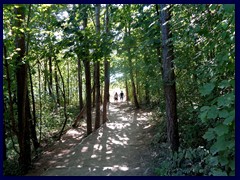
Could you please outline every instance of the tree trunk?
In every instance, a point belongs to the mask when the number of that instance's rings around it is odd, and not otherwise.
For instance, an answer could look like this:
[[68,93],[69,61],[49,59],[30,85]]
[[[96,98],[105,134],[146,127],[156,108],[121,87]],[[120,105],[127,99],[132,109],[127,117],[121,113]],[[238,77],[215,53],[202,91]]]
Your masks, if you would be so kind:
[[148,82],[146,82],[145,87],[145,100],[146,104],[150,104],[150,100],[149,91],[149,86]]
[[[100,97],[101,99],[100,94],[100,61],[97,59],[96,65],[95,78],[96,95],[96,99],[95,97],[96,103],[96,109],[95,126],[95,130],[97,130],[100,126]],[[97,4],[95,8],[96,24],[96,32],[97,36],[100,36],[100,4]]]
[[[29,121],[27,113],[27,64],[22,62],[25,55],[25,37],[24,33],[20,32],[16,32],[16,37],[15,41],[16,47],[20,49],[18,52],[18,57],[16,58],[17,70],[16,68],[17,86],[17,98],[18,120],[18,128],[19,130],[18,139],[20,151],[19,164],[23,173],[27,172],[29,167],[31,164],[31,151],[30,138]],[[24,5],[19,5],[19,7],[15,7],[16,23],[16,27],[21,28],[23,27],[23,23],[25,18],[25,9]]]
[[64,102],[64,116],[65,118],[61,131],[60,131],[58,139],[60,139],[62,135],[68,119],[67,115],[67,111],[66,107],[67,103],[66,98],[66,94],[64,80],[59,67],[58,64],[59,63],[56,63],[56,67],[58,70],[62,83],[62,94]]
[[[6,138],[6,132],[5,121],[5,117],[3,120],[3,161],[6,161],[7,159],[7,153]],[[4,110],[3,108],[3,114],[4,114],[6,110],[5,109],[6,109],[5,102],[3,102]]]
[[176,96],[175,76],[174,72],[173,67],[173,62],[174,58],[173,53],[173,45],[171,40],[171,36],[172,36],[169,22],[171,18],[170,11],[170,6],[168,5],[162,4],[160,5],[161,9],[161,21],[162,33],[163,63],[163,75],[164,91],[166,104],[167,126],[168,142],[169,140],[172,151],[177,151],[179,147],[179,138],[178,129],[177,114],[176,103],[177,105]]
[[[157,57],[158,61],[161,66],[161,74],[163,70],[162,69],[161,54],[161,45],[160,42],[156,48],[157,52]],[[161,31],[161,21],[159,17],[160,17],[159,8],[158,4],[156,4],[156,10],[159,23],[158,30]]]
[[53,82],[52,84],[53,80],[52,75],[52,57],[51,56],[48,58],[49,62],[49,84],[48,82],[49,95],[52,96],[52,91],[53,87],[52,89],[53,85],[52,87]]
[[[31,124],[31,134],[35,150],[37,150],[40,145],[38,142],[36,128],[37,119],[36,118],[36,113],[35,102],[34,93],[33,86],[32,77],[30,71],[30,67],[28,64],[29,70],[30,83],[31,89],[32,105],[33,120]],[[30,101],[29,103],[29,109],[30,107]]]
[[[96,86],[93,90],[92,101],[92,106],[94,109],[96,102],[95,103],[96,94]],[[93,72],[93,80],[94,82],[92,83],[97,84],[95,83],[96,77],[96,63],[94,63],[94,65],[93,69],[94,67]]]
[[[109,101],[109,95],[110,97],[109,90],[110,79],[109,70],[109,63],[107,58],[108,54],[105,54],[104,61],[104,96],[103,109],[103,113],[102,117],[103,121],[104,124],[107,120],[107,105]],[[109,8],[107,3],[106,5],[106,12],[105,25],[106,33],[108,36],[109,32]]]
[[[132,93],[134,100],[134,104],[137,109],[139,109],[140,108],[137,98],[136,90],[135,85],[133,74],[132,67],[133,69],[132,64],[132,63],[130,55],[129,55],[128,59],[130,70],[130,77],[132,88]],[[128,49],[128,53],[130,54],[130,49]]]
[[[127,50],[128,52],[128,61],[130,74],[130,78],[132,87],[132,93],[134,100],[134,104],[136,108],[137,109],[141,108],[140,107],[138,102],[136,90],[135,85],[133,74],[133,69],[132,65],[131,52],[129,45]],[[130,37],[131,36],[130,31],[130,24],[129,22],[129,26],[127,29],[127,25],[126,23],[125,32],[126,36]]]
[[38,86],[39,102],[39,142],[41,142],[42,132],[42,109],[41,94],[41,80],[40,67],[40,63],[38,60]]
[[38,149],[40,145],[37,138],[36,125],[36,121],[35,121],[33,116],[32,118],[30,107],[30,102],[28,92],[27,93],[27,106],[28,116],[30,124],[30,128],[32,143],[33,141],[34,150],[37,151],[37,149]]
[[[84,114],[86,110],[86,105],[84,105],[80,112],[77,116],[72,126],[74,128],[78,127],[78,124],[82,117],[84,117]],[[93,90],[95,87],[95,86],[94,84],[91,90],[91,95],[93,91]]]
[[57,102],[56,108],[60,106],[60,102],[59,87],[59,83],[57,69],[57,61],[55,57],[54,62],[55,62],[54,75],[55,82],[56,96],[56,104]]
[[[37,138],[36,125],[36,120],[37,122],[36,115],[35,100],[34,95],[33,84],[31,70],[30,65],[31,64],[27,63],[28,67],[29,78],[30,82],[30,86],[32,102],[32,113],[33,117],[31,117],[31,109],[29,97],[28,92],[27,93],[27,108],[29,112],[28,114],[29,114],[30,123],[31,139],[32,139],[35,151],[39,148],[40,145]],[[26,54],[27,57],[29,50],[30,37],[30,33],[28,31],[27,37]],[[27,27],[30,28],[30,24],[31,10],[31,4],[28,6],[29,8],[27,22]]]
[[126,93],[126,100],[128,103],[129,99],[129,91],[127,79],[125,79],[125,83]]
[[80,57],[78,54],[78,88],[79,92],[78,90],[79,94],[79,107],[80,111],[81,111],[83,107],[83,103],[82,90],[82,69]]
[[10,76],[8,63],[6,58],[7,56],[7,49],[5,45],[3,45],[4,49],[3,48],[4,52],[4,64],[6,71],[6,75],[7,85],[9,100],[10,116],[11,124],[12,128],[11,128],[14,133],[17,134],[16,122],[15,121],[13,107],[13,102],[11,88],[11,81]]
[[[91,134],[92,132],[92,123],[91,106],[91,75],[90,66],[89,53],[88,40],[86,35],[84,38],[84,42],[85,50],[83,54],[83,62],[85,70],[85,80],[86,92],[86,96],[87,120],[87,135]],[[87,25],[87,20],[88,16],[87,12],[86,5],[84,5],[83,20],[83,26],[84,30],[86,29]]]
[[69,60],[67,63],[67,90],[68,88],[67,95],[67,96],[66,100],[67,98],[67,104],[70,104],[70,71],[69,73],[70,69]]

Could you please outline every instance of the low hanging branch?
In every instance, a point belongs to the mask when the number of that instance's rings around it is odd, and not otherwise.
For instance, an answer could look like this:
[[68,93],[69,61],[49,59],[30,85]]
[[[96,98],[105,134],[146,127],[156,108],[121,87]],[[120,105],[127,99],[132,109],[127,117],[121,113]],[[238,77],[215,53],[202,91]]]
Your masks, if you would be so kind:
[[[77,128],[78,126],[78,124],[81,119],[84,115],[84,114],[86,111],[86,104],[85,104],[81,111],[77,116],[72,126],[73,128]],[[94,84],[91,90],[91,94],[92,93],[95,87],[95,84]]]

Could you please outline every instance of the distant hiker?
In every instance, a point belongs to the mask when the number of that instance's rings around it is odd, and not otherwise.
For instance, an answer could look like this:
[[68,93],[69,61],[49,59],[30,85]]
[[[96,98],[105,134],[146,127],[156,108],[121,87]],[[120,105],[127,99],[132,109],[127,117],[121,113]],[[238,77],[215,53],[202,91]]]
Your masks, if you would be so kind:
[[118,96],[117,91],[114,96],[114,101],[117,102],[118,100]]
[[123,91],[121,91],[120,96],[120,100],[123,101],[124,94]]

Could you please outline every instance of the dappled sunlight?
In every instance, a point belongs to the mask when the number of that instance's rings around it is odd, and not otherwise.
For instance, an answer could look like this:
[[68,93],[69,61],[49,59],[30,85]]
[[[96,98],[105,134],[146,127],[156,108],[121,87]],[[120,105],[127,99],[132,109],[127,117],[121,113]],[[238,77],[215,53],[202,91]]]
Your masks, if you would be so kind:
[[56,156],[60,157],[65,155],[69,153],[71,151],[69,150],[62,150],[61,153],[60,153]]
[[109,142],[113,144],[122,145],[126,144],[125,143],[114,139],[112,138],[108,138],[108,141],[106,142]]
[[59,166],[59,165],[54,168],[59,168],[57,169],[62,168],[66,168],[66,166]]
[[103,147],[101,144],[96,144],[93,146],[94,150],[100,150],[101,151]]
[[151,124],[148,125],[144,127],[143,128],[143,129],[147,129],[153,126],[149,125]]
[[108,122],[107,127],[114,130],[115,129],[122,129],[126,127],[130,126],[130,123],[123,123],[125,124],[121,123],[109,123]]
[[[141,172],[141,164],[142,158],[138,158],[141,153],[142,155],[144,149],[142,145],[144,142],[143,138],[147,138],[147,134],[139,133],[143,130],[147,130],[152,126],[147,121],[150,113],[139,110],[133,110],[132,106],[130,106],[123,102],[123,103],[110,103],[109,121],[96,131],[95,131],[86,138],[71,151],[69,149],[58,154],[58,161],[55,165],[55,169],[68,168],[68,173],[73,168],[77,169],[82,173],[81,175],[119,175],[123,172],[127,174]],[[67,132],[67,136],[76,137],[80,134],[77,129],[72,129]],[[62,158],[67,154],[66,159]]]
[[83,132],[81,131],[79,131],[75,129],[71,129],[67,131],[66,135],[68,135],[74,138],[78,138],[79,136],[83,134]]
[[81,151],[83,154],[83,152],[87,152],[88,148],[89,147],[83,147]]
[[125,165],[119,166],[121,165],[115,165],[111,167],[103,167],[102,171],[103,169],[103,171],[110,170],[114,172],[119,171],[117,170],[126,171],[130,169]]

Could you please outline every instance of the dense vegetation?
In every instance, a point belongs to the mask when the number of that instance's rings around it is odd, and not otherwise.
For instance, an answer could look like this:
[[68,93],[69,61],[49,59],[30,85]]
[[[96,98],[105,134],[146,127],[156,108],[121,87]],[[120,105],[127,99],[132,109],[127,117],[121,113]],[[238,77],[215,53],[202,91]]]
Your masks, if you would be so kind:
[[[51,138],[60,139],[65,130],[73,125],[77,126],[83,114],[86,114],[87,134],[99,128],[101,124],[106,122],[106,107],[109,100],[109,88],[114,85],[125,89],[127,99],[131,101],[135,107],[148,106],[156,109],[155,121],[160,125],[154,141],[158,142],[160,147],[167,142],[167,152],[158,158],[159,164],[156,170],[156,174],[161,175],[235,175],[235,169],[235,62],[235,6],[218,4],[166,5],[135,4],[129,5],[51,4],[3,5],[3,69],[4,125],[3,129],[4,139],[3,144],[4,156],[4,174],[23,174],[27,172],[34,157],[37,156],[45,140]],[[118,77],[114,83],[109,82],[110,75]],[[92,107],[95,111],[95,124],[92,124]],[[101,103],[103,107],[103,115],[100,112]]]

